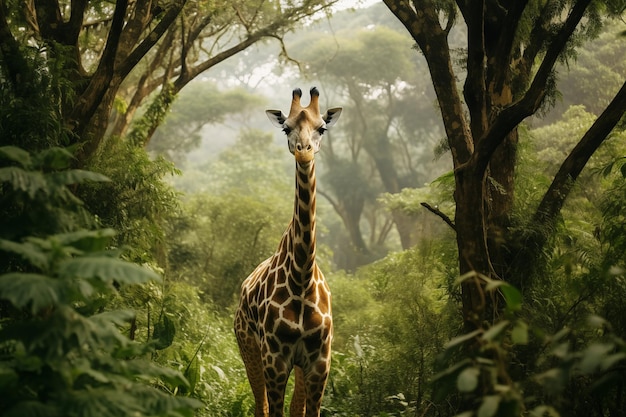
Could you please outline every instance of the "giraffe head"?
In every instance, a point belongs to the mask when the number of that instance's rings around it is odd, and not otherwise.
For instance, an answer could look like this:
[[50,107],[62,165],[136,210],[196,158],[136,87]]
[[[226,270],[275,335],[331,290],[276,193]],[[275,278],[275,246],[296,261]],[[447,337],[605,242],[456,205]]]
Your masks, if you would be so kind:
[[319,150],[323,133],[337,121],[342,111],[342,107],[331,108],[323,115],[320,114],[319,105],[319,92],[316,87],[310,89],[311,101],[307,107],[302,107],[300,102],[302,95],[301,89],[297,88],[292,91],[292,101],[289,116],[285,117],[283,113],[279,110],[267,110],[266,113],[273,124],[283,130],[287,136],[289,150],[295,157],[297,162],[304,163],[311,161]]

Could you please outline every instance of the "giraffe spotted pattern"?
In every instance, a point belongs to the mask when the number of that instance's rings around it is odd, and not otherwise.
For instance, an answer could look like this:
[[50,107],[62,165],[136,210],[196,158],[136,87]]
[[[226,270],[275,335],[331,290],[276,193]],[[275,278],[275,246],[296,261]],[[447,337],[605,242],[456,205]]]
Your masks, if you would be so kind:
[[315,225],[316,185],[314,155],[319,149],[322,135],[338,118],[342,108],[329,109],[322,117],[318,104],[319,92],[313,87],[309,106],[304,108],[300,106],[301,90],[294,89],[289,117],[276,110],[267,111],[270,120],[287,134],[289,148],[296,158],[296,187],[293,219],[284,234],[276,252],[258,266],[242,284],[240,303],[235,315],[235,333],[255,399],[255,417],[283,417],[285,389],[291,371],[295,370],[295,391],[290,407],[290,416],[318,417],[330,367],[332,330],[331,297],[329,288],[315,261],[316,238]]

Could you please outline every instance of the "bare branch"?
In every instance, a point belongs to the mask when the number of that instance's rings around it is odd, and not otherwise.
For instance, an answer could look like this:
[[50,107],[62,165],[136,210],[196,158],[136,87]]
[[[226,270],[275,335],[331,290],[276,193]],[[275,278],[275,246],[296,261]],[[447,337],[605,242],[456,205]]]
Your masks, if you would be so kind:
[[431,212],[439,217],[446,223],[456,232],[456,226],[449,216],[442,212],[436,207],[432,207],[432,206],[425,202],[421,202],[420,205],[421,205]]

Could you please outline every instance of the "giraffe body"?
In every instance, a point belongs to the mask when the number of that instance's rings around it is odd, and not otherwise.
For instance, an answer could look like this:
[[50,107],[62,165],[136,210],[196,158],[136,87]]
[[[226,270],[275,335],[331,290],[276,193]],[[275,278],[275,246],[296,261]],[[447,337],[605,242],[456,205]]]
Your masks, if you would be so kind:
[[255,399],[255,417],[283,417],[285,387],[291,371],[295,369],[296,378],[294,395],[290,407],[290,417],[318,417],[329,371],[332,333],[331,296],[329,288],[315,261],[315,225],[316,185],[314,155],[319,149],[322,133],[338,119],[341,108],[329,109],[323,116],[319,113],[317,88],[311,90],[311,102],[307,108],[300,107],[301,90],[294,89],[289,117],[276,110],[267,111],[270,120],[287,134],[289,148],[296,158],[296,188],[293,218],[282,238],[277,251],[254,270],[242,284],[240,303],[235,315],[235,333]]

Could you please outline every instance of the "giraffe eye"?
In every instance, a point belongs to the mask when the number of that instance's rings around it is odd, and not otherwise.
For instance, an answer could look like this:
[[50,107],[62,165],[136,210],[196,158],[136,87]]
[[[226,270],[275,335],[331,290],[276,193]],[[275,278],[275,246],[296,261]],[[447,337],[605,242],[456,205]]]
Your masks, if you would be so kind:
[[328,129],[324,127],[321,127],[317,129],[318,133],[321,135],[323,135],[326,130]]
[[284,126],[283,129],[282,129],[285,134],[288,135],[291,133],[292,129],[290,127],[286,126]]

